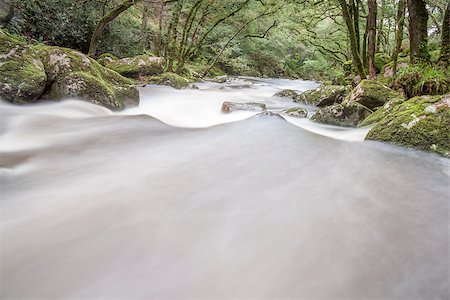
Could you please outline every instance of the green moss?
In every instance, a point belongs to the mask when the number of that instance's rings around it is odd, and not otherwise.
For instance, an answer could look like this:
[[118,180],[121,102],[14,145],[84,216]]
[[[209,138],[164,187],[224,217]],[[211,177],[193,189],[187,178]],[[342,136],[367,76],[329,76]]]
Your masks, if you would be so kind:
[[371,80],[362,80],[358,86],[349,94],[345,101],[347,103],[356,102],[372,110],[383,105],[389,101],[398,98],[402,98],[402,95],[398,92],[391,89],[383,85],[378,82]]
[[366,139],[391,142],[395,144],[438,153],[450,157],[450,95],[446,96],[431,96],[415,97],[398,105],[394,106],[390,112],[384,115],[367,135]]
[[112,54],[108,53],[104,53],[98,57],[97,62],[99,62],[102,66],[106,66],[109,63],[114,62],[120,60],[117,57]]
[[144,76],[157,75],[163,73],[164,59],[157,57],[153,57],[146,55],[141,55],[134,57],[113,61],[106,63],[106,67],[117,72],[123,76],[130,78],[139,79]]
[[316,105],[321,106],[331,105],[335,103],[340,103],[350,91],[352,89],[348,86],[330,85],[321,85],[318,89],[306,91],[297,96],[295,101],[300,103]]
[[316,113],[311,119],[316,122],[333,125],[348,127],[355,127],[365,118],[372,113],[372,111],[358,103],[349,103],[347,104],[337,104],[319,109]]
[[377,72],[380,72],[383,68],[384,66],[390,62],[390,56],[384,53],[377,53],[376,52],[374,61]]
[[174,73],[167,72],[160,75],[147,78],[147,82],[151,84],[166,85],[172,86],[173,87],[177,89],[181,89],[186,87],[190,84],[189,80],[179,75]]

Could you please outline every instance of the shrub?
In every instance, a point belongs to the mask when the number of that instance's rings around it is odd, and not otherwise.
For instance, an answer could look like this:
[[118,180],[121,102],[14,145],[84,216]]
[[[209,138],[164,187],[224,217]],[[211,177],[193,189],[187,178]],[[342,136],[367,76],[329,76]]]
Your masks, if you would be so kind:
[[445,73],[449,71],[439,67],[420,64],[418,65],[408,66],[398,71],[398,75],[395,82],[395,86],[403,89],[407,97],[411,98],[415,96],[426,95],[438,95],[446,93],[449,89],[450,85],[449,76]]

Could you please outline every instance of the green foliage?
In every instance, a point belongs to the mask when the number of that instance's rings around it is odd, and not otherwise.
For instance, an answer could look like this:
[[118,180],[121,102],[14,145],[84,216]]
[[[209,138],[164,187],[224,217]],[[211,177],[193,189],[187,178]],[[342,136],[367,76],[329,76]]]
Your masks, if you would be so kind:
[[450,83],[448,71],[437,66],[433,66],[420,64],[409,66],[398,71],[398,75],[394,85],[402,88],[408,98],[423,95],[436,95],[443,94],[449,91]]

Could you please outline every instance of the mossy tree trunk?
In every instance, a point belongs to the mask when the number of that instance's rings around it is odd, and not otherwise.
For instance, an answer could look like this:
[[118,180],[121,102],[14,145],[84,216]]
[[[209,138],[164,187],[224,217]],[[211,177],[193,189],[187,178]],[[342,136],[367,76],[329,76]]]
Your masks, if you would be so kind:
[[369,75],[371,79],[375,79],[376,77],[375,57],[376,45],[376,37],[377,15],[377,4],[376,0],[368,0],[368,51],[368,63]]
[[442,27],[442,39],[441,54],[440,61],[446,65],[447,67],[450,63],[450,0],[449,0],[447,6],[446,10]]
[[90,43],[88,55],[91,56],[95,56],[100,38],[103,31],[108,23],[112,21],[116,18],[122,13],[135,4],[141,0],[125,0],[119,5],[114,8],[101,18],[92,36]]
[[397,15],[396,19],[397,21],[396,31],[395,36],[395,46],[394,51],[392,56],[393,66],[393,77],[395,80],[397,70],[397,66],[398,56],[400,52],[401,48],[401,45],[403,40],[405,15],[406,9],[406,0],[400,0],[398,4]]
[[410,54],[411,62],[415,63],[419,61],[423,61],[428,62],[430,59],[428,51],[428,12],[426,8],[426,4],[424,0],[407,0],[407,3],[409,15],[409,28],[410,50]]
[[144,0],[142,14],[141,33],[141,51],[144,52],[146,51],[148,43],[148,34],[147,30],[148,26],[148,19],[150,10],[150,6],[151,4],[150,0]]
[[364,68],[360,53],[358,47],[357,37],[356,34],[352,17],[349,11],[348,6],[346,0],[338,0],[341,7],[343,17],[347,27],[350,43],[351,52],[359,75],[363,79],[366,77]]

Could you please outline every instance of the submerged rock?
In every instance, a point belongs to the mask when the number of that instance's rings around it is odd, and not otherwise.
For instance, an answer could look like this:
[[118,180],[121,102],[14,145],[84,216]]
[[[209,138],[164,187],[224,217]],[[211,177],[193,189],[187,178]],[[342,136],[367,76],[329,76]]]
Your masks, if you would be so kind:
[[161,85],[167,85],[177,89],[180,89],[188,87],[190,83],[189,80],[177,74],[169,72],[167,72],[160,75],[156,76],[149,77],[145,80],[147,83]]
[[164,58],[158,57],[154,57],[147,55],[140,55],[138,56],[116,60],[110,56],[102,57],[104,58],[100,60],[105,63],[104,66],[121,74],[122,76],[135,79],[139,79],[144,76],[149,76],[162,74],[164,71],[164,66],[165,62]]
[[227,113],[240,110],[245,111],[253,111],[266,112],[266,105],[261,103],[250,102],[246,103],[228,102],[224,102],[221,109],[222,112]]
[[394,106],[390,109],[385,111],[381,118],[369,132],[365,139],[390,142],[395,144],[438,153],[445,156],[450,157],[450,94],[443,96],[419,96],[403,102]]
[[295,100],[299,95],[298,93],[293,90],[287,89],[285,90],[280,91],[273,95],[275,97],[289,98]]
[[308,112],[306,109],[299,107],[294,107],[296,108],[292,108],[284,110],[280,113],[282,113],[289,116],[294,117],[301,118],[305,118],[308,116]]
[[358,103],[372,110],[378,107],[382,106],[389,101],[395,99],[399,99],[403,98],[400,93],[389,88],[375,81],[369,80],[363,80],[360,84],[353,89],[346,99],[346,102],[351,103]]
[[306,91],[297,96],[295,101],[306,104],[310,104],[315,105],[321,107],[331,105],[337,103],[341,103],[344,99],[346,95],[350,92],[350,87],[345,86],[325,85],[321,85],[318,89]]
[[324,107],[320,109],[315,113],[311,119],[317,122],[327,124],[348,127],[357,127],[360,122],[370,115],[373,112],[359,103],[349,103],[345,105],[343,104],[337,104],[330,106]]
[[139,105],[139,94],[132,81],[123,77],[117,73],[101,66],[98,62],[77,51],[58,47],[53,47],[40,44],[30,45],[15,38],[0,30],[0,96],[10,102],[19,104],[26,103],[31,103],[41,99],[58,100],[70,97],[78,97],[113,110],[125,109],[125,105]]

